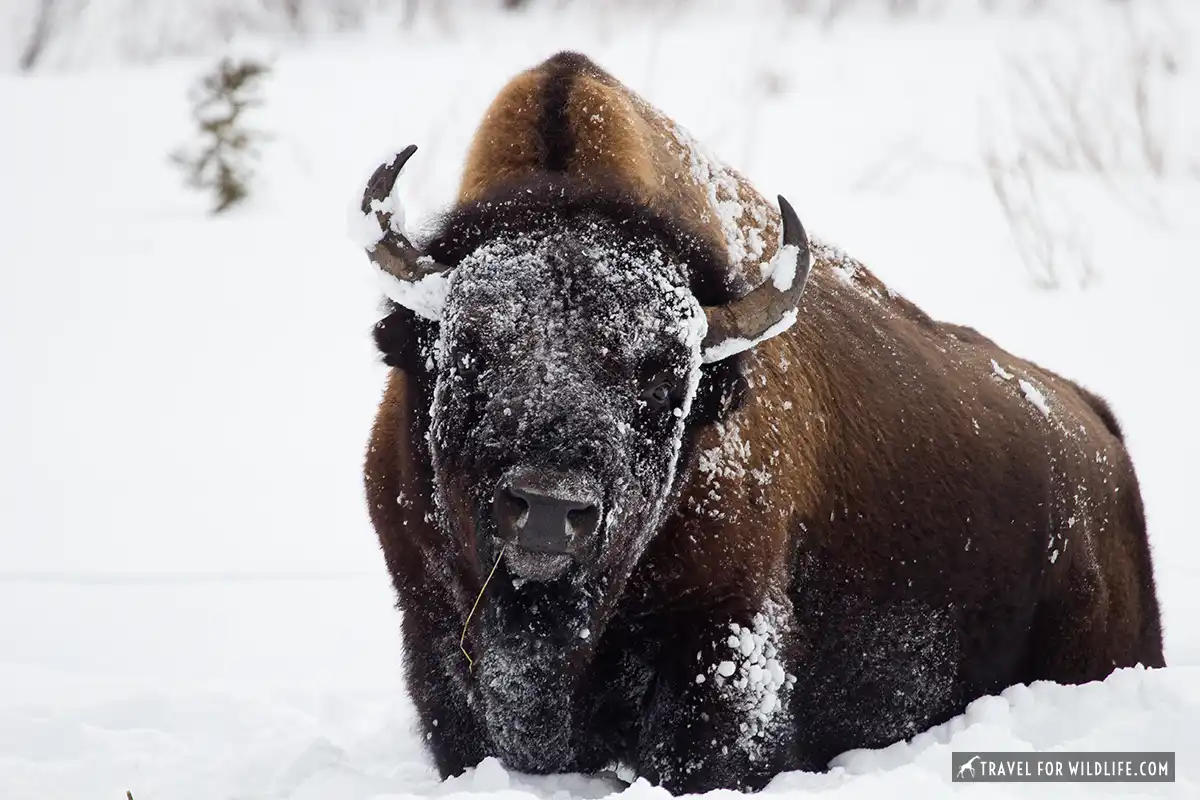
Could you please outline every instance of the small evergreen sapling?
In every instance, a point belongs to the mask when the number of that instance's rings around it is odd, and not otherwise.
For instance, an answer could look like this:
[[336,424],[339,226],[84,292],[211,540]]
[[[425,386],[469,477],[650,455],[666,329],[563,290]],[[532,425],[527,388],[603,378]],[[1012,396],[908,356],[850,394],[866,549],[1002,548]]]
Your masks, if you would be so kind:
[[259,155],[256,144],[266,137],[261,132],[245,127],[244,111],[263,105],[259,93],[260,81],[269,71],[268,66],[250,59],[237,61],[225,56],[217,65],[213,72],[203,77],[192,92],[193,116],[199,127],[199,141],[192,147],[179,150],[172,154],[172,159],[186,171],[188,184],[198,189],[214,191],[215,203],[213,213],[223,212],[246,197],[254,174],[253,164]]

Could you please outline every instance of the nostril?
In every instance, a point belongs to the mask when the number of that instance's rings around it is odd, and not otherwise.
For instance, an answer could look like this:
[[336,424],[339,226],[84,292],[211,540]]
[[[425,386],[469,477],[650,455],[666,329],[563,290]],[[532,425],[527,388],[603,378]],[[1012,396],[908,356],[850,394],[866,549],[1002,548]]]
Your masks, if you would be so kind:
[[495,491],[493,501],[494,518],[502,539],[513,541],[517,539],[519,532],[527,520],[529,512],[529,505],[527,501],[511,491],[509,487],[501,485]]
[[504,476],[497,484],[493,496],[495,536],[504,541],[518,546],[523,551],[576,557],[587,551],[599,527],[602,511],[598,496],[587,478],[570,473],[536,472],[531,469]]
[[599,520],[599,508],[596,504],[570,509],[567,515],[568,523],[576,536],[583,536],[592,533],[597,527]]

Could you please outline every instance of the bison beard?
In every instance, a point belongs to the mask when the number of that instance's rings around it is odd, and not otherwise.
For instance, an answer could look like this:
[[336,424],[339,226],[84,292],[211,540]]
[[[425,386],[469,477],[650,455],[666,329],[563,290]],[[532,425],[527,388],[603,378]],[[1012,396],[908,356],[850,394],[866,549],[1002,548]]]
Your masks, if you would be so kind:
[[1087,682],[1123,665],[1163,665],[1157,601],[1137,479],[1113,415],[1101,399],[1054,373],[1011,355],[971,329],[934,321],[842,252],[808,238],[785,200],[777,212],[744,179],[705,153],[683,130],[581,55],[561,54],[513,79],[492,105],[472,145],[458,202],[418,247],[405,234],[394,184],[413,147],[376,171],[363,198],[364,244],[392,302],[374,337],[392,373],[374,425],[365,472],[370,511],[403,611],[407,679],[432,754],[442,775],[456,775],[490,755],[528,772],[594,772],[619,763],[675,792],[760,787],[784,769],[820,769],[846,749],[881,746],[958,714],[973,698],[1032,680]]
[[512,582],[501,579],[503,588],[492,597],[482,623],[483,632],[477,639],[482,649],[477,664],[480,708],[497,755],[510,768],[532,772],[553,772],[567,769],[573,761],[571,733],[574,728],[572,702],[576,696],[581,669],[590,658],[590,644],[578,635],[589,628],[589,616],[571,591],[558,587],[530,587],[523,594],[512,589]]

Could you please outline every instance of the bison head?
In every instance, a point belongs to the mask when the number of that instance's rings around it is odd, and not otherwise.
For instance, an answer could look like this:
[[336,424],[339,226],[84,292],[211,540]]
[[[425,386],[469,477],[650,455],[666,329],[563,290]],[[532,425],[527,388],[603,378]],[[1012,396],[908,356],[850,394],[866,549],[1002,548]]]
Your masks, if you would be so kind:
[[[811,261],[804,230],[783,198],[784,241],[771,275],[759,288],[727,304],[704,307],[694,292],[702,262],[722,271],[725,265],[679,225],[652,215],[610,192],[577,191],[562,183],[515,189],[450,213],[424,251],[416,248],[404,234],[392,188],[411,147],[373,176],[361,208],[379,224],[379,236],[369,252],[394,303],[426,317],[431,339],[411,364],[429,375],[428,442],[436,502],[443,531],[480,571],[496,570],[477,623],[486,706],[504,706],[508,722],[528,715],[506,749],[503,732],[491,731],[510,766],[541,767],[568,758],[568,745],[561,741],[561,759],[547,753],[569,710],[548,704],[539,689],[550,674],[560,687],[589,658],[629,576],[679,497],[690,441],[704,416],[693,411],[718,363],[790,325]],[[540,752],[521,755],[521,742],[537,741]]]

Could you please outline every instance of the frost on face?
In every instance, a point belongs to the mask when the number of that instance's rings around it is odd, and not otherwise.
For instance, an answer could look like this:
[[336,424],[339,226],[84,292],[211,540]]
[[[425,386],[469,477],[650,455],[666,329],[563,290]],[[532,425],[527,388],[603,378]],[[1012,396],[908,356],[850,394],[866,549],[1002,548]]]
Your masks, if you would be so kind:
[[729,744],[747,752],[752,760],[762,755],[764,747],[776,726],[787,724],[787,698],[797,679],[786,672],[779,648],[787,618],[775,604],[768,602],[762,611],[754,615],[750,625],[729,623],[725,637],[718,641],[716,651],[724,658],[696,676],[697,684],[708,684],[743,717],[736,740]]
[[[658,487],[649,501],[659,520],[667,512],[667,489],[673,485],[686,422],[699,383],[700,345],[707,328],[703,310],[684,283],[681,266],[669,263],[660,250],[632,254],[605,224],[595,223],[583,230],[505,237],[489,242],[461,261],[449,290],[439,344],[441,366],[434,406],[447,406],[467,392],[488,398],[482,426],[465,434],[492,437],[481,444],[517,452],[534,449],[542,432],[575,436],[568,449],[583,443],[614,453],[654,449],[634,464]],[[647,368],[673,380],[675,401],[666,418],[647,421],[646,402],[640,398]],[[489,426],[493,409],[505,419]],[[463,358],[479,361],[464,367]],[[434,420],[444,418],[435,407]]]
[[[453,541],[475,541],[482,564],[501,563],[472,633],[479,637],[474,675],[490,737],[508,764],[533,767],[569,757],[569,744],[557,734],[570,729],[570,665],[586,659],[603,637],[612,601],[674,506],[683,437],[700,377],[700,345],[706,330],[703,311],[688,287],[686,271],[652,241],[631,239],[617,224],[596,216],[563,224],[553,219],[535,230],[501,231],[461,259],[450,280],[434,355],[436,370],[429,436],[441,521]],[[515,581],[501,556],[491,509],[499,480],[524,471],[567,481],[587,481],[601,508],[597,534],[576,544],[568,571],[552,581]],[[651,402],[650,389],[665,384],[671,388],[668,402]]]

